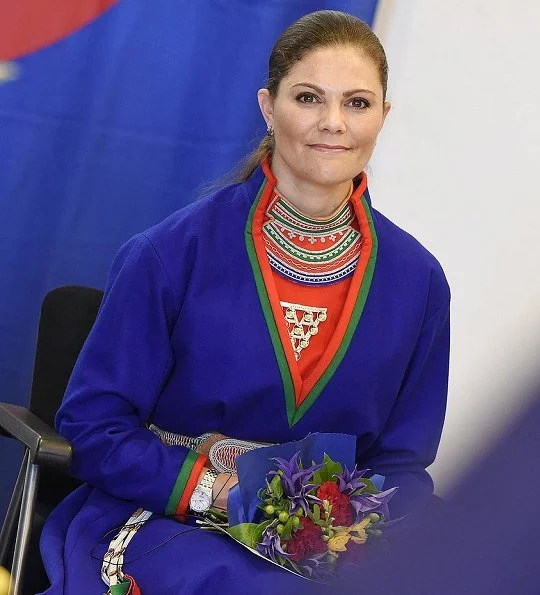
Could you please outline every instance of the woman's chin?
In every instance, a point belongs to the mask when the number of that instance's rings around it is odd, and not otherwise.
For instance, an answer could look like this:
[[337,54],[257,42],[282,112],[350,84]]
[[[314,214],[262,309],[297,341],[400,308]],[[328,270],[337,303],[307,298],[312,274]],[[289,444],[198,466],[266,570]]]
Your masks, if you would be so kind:
[[337,186],[351,181],[360,172],[356,169],[351,169],[335,168],[330,169],[318,167],[316,172],[313,173],[311,180],[315,184],[323,186]]
[[335,185],[342,184],[351,180],[359,174],[362,170],[361,164],[358,163],[358,160],[346,159],[344,155],[339,156],[337,155],[329,156],[325,153],[320,153],[316,159],[311,159],[310,167],[308,169],[312,177],[314,183],[326,185]]

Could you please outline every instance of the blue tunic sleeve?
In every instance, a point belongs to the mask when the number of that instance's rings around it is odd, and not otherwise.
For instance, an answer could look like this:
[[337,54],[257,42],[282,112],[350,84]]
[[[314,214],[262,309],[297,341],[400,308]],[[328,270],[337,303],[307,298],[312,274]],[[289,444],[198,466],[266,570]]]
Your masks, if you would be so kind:
[[394,518],[421,508],[427,503],[433,492],[433,482],[426,468],[434,461],[442,432],[447,400],[450,336],[450,292],[442,269],[437,266],[423,323],[420,331],[394,406],[375,444],[362,461],[362,465],[385,477],[384,489],[399,486],[398,491],[390,504],[392,514]]
[[130,500],[149,510],[175,514],[186,487],[200,471],[206,459],[189,449],[178,446],[166,446],[146,426],[173,363],[170,335],[178,314],[178,297],[174,295],[165,270],[153,245],[145,235],[138,235],[122,247],[113,264],[107,289],[95,324],[82,350],[69,383],[64,400],[56,419],[57,430],[71,442],[73,447],[72,474],[120,499]]

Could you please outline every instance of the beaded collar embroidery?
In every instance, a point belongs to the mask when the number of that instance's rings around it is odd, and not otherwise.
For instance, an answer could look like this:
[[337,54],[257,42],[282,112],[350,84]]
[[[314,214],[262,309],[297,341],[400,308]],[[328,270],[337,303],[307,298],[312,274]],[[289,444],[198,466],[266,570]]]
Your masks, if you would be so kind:
[[335,283],[353,274],[359,258],[361,246],[361,234],[350,225],[354,219],[354,212],[347,198],[334,214],[324,219],[315,219],[309,218],[300,212],[283,197],[276,193],[270,202],[266,214],[268,219],[263,226],[263,238],[270,265],[278,273],[296,282],[308,285],[323,285]]

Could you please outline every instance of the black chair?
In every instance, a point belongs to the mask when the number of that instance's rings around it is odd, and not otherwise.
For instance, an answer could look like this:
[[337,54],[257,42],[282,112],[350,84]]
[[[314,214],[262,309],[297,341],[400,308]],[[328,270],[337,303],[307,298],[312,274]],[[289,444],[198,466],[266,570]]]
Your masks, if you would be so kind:
[[84,342],[94,323],[103,295],[100,290],[79,286],[65,286],[51,291],[44,299],[41,311],[29,408],[0,402],[0,435],[14,438],[25,445],[25,453],[0,536],[0,564],[11,569],[10,595],[34,593],[49,586],[41,562],[38,546],[39,534],[45,518],[57,503],[81,483],[65,473],[71,461],[71,445],[52,430],[55,413],[59,407],[75,362]]

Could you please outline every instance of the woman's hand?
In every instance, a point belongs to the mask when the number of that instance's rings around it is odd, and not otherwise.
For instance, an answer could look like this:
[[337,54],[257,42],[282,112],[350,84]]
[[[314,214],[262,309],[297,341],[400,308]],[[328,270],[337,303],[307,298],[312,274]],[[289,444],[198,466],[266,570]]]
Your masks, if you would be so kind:
[[238,476],[226,473],[219,473],[215,481],[213,487],[213,507],[225,511],[227,510],[227,503],[229,491],[238,483]]
[[[238,479],[237,475],[226,473],[219,473],[213,485],[212,494],[212,508],[216,508],[223,511],[227,512],[227,502],[230,489],[238,483]],[[209,469],[207,467],[203,467],[198,479],[198,484],[200,484],[204,476]]]
[[[229,492],[232,487],[238,483],[238,476],[227,473],[219,473],[214,483],[212,493],[212,507],[225,511],[227,510],[227,501]],[[212,435],[194,450],[200,454],[208,456],[211,447],[217,442],[228,437],[220,433],[216,433]],[[199,483],[207,470],[207,467],[204,467],[199,477]]]
[[215,443],[228,437],[224,435],[219,433],[214,433],[201,444],[195,448],[196,452],[208,456],[210,449]]

